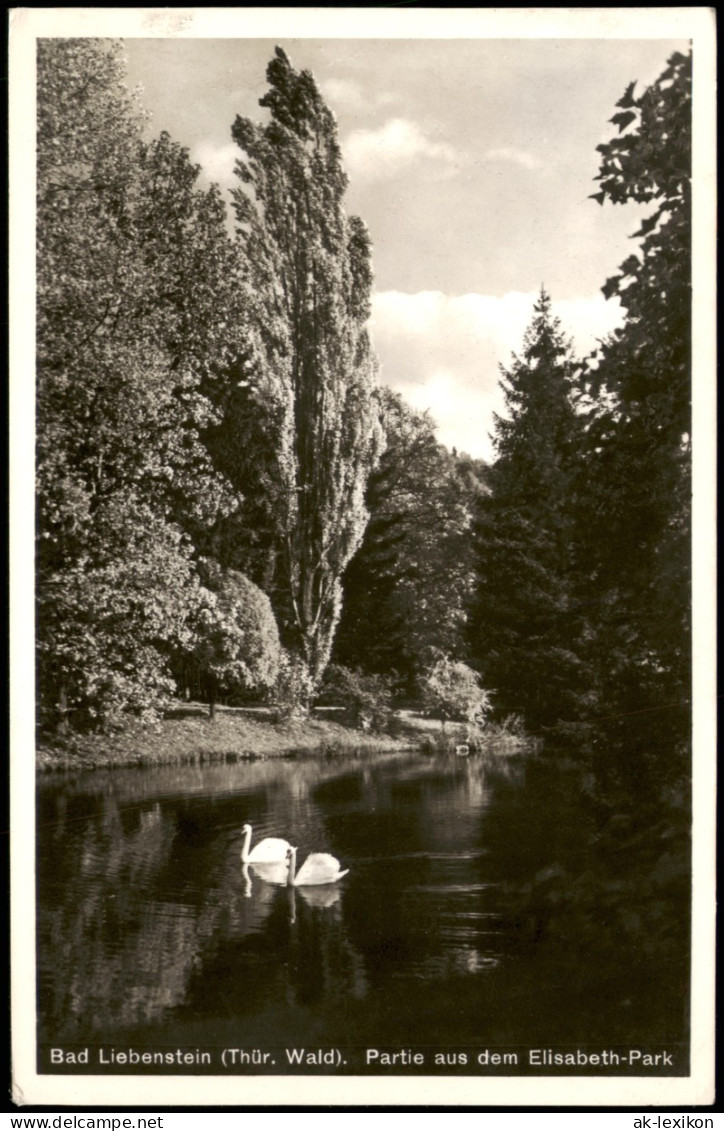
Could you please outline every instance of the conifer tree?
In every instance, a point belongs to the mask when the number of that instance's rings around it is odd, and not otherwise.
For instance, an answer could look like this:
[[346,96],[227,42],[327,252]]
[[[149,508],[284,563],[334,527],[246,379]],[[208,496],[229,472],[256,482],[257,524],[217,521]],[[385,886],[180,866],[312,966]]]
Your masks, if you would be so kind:
[[576,610],[570,489],[580,427],[571,398],[574,365],[571,350],[553,313],[549,296],[543,289],[524,339],[522,356],[502,371],[507,417],[495,415],[495,460],[486,475],[489,493],[480,500],[475,530],[478,553],[478,588],[471,618],[471,648],[499,715],[519,714],[534,733],[574,718],[584,687],[581,656],[577,643],[581,628]]

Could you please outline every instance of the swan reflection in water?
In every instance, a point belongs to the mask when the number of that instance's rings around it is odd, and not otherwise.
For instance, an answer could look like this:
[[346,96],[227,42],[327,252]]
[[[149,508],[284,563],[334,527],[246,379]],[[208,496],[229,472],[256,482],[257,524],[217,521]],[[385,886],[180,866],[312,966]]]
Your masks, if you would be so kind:
[[[323,909],[328,908],[339,902],[341,895],[341,888],[333,883],[316,886],[297,886],[288,882],[289,870],[286,862],[242,864],[243,893],[245,897],[250,898],[254,895],[254,880],[261,880],[262,884],[258,888],[258,898],[263,902],[275,899],[276,895],[272,888],[284,888],[287,892],[290,914],[290,922],[296,922],[296,895],[300,895],[305,903],[310,907]],[[270,885],[265,892],[264,885]]]
[[339,887],[330,886],[318,887],[297,887],[291,885],[287,887],[290,911],[290,923],[296,923],[296,898],[298,894],[309,907],[326,909],[338,903],[341,897],[341,891]]
[[252,877],[259,879],[270,885],[277,886],[286,886],[288,879],[288,863],[286,859],[281,861],[267,862],[260,862],[248,864],[245,861],[242,865],[242,876],[244,884],[244,895],[250,898],[252,894]]

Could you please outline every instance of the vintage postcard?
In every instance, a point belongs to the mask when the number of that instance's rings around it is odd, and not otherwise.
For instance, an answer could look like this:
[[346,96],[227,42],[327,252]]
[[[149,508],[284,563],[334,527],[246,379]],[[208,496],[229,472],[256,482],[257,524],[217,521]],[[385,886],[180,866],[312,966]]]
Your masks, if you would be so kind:
[[12,1013],[14,1104],[55,1106],[466,1105],[477,1107],[708,1105],[713,1098],[715,698],[714,604],[715,16],[709,8],[445,10],[405,8],[27,9],[11,10]]

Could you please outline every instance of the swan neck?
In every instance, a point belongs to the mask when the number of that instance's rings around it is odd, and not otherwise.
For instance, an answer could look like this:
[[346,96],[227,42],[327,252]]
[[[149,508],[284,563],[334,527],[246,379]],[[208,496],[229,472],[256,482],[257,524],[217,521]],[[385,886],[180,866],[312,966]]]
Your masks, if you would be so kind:
[[252,831],[251,827],[248,827],[244,835],[241,852],[241,860],[245,864],[248,860]]
[[293,886],[296,872],[296,849],[292,848],[290,851],[288,876],[287,881],[288,886]]

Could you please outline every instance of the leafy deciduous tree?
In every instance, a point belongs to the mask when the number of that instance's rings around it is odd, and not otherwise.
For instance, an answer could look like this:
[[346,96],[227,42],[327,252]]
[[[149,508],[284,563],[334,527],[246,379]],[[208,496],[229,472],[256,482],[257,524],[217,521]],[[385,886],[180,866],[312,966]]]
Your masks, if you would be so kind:
[[660,77],[636,98],[634,82],[626,89],[612,120],[619,132],[598,148],[601,154],[599,203],[652,203],[653,209],[634,236],[638,247],[603,288],[606,296],[618,295],[626,314],[625,324],[605,341],[582,373],[583,392],[590,397],[585,459],[579,491],[579,542],[585,555],[590,601],[596,600],[595,643],[598,677],[609,751],[629,746],[631,734],[639,722],[645,730],[635,762],[625,759],[619,769],[645,789],[682,771],[681,753],[689,748],[691,661],[690,644],[691,150],[692,55],[673,54]]
[[435,427],[429,416],[411,409],[399,395],[384,387],[379,390],[380,412],[388,443],[377,471],[371,476],[368,500],[371,516],[361,549],[344,575],[344,607],[334,654],[338,662],[370,672],[397,675],[399,688],[416,694],[423,673],[440,654],[467,655],[465,628],[474,575],[474,554],[470,534],[476,499],[482,489],[478,468],[469,460],[450,453],[436,440]]
[[470,726],[481,725],[490,706],[488,693],[481,687],[478,674],[462,661],[453,661],[448,657],[443,657],[434,664],[424,676],[424,691],[429,704],[442,721],[451,720],[466,722]]
[[189,538],[236,504],[228,483],[215,471],[201,438],[214,413],[202,389],[210,359],[223,350],[221,333],[235,289],[230,274],[233,256],[218,192],[199,193],[194,184],[198,171],[166,135],[146,145],[142,140],[143,116],[126,88],[121,45],[111,40],[39,40],[38,55],[38,299],[37,345],[38,639],[39,688],[45,722],[72,711],[103,722],[126,707],[149,710],[169,688],[168,655],[189,643],[186,618],[194,612],[197,584]]

